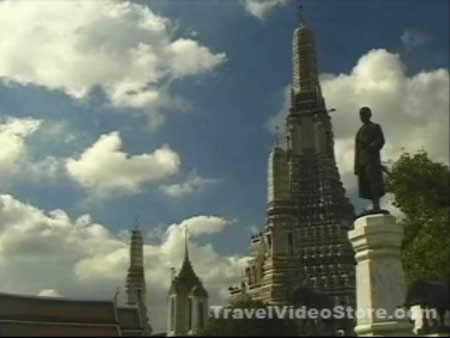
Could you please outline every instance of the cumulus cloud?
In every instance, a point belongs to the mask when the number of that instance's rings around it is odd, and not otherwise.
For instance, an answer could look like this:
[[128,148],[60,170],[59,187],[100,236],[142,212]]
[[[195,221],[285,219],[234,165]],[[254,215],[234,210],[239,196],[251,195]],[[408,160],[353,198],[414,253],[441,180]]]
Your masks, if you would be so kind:
[[178,154],[167,146],[163,146],[152,153],[147,153],[136,155],[130,155],[122,151],[122,140],[119,132],[115,131],[108,134],[102,135],[92,146],[88,148],[77,158],[70,158],[66,160],[66,167],[69,174],[79,183],[84,187],[98,194],[102,195],[109,192],[116,191],[126,193],[134,193],[138,192],[142,184],[154,181],[168,176],[177,172],[180,166],[180,159]]
[[[94,143],[79,154],[66,157],[47,154],[40,158],[36,158],[35,149],[31,137],[39,133],[39,140],[45,140],[54,139],[56,135],[60,136],[62,130],[68,129],[58,124],[53,124],[30,118],[20,118],[7,117],[0,120],[0,174],[10,182],[25,179],[30,182],[58,182],[62,179],[71,178],[90,193],[89,202],[111,195],[110,193],[131,194],[139,193],[144,185],[153,182],[164,179],[180,171],[181,162],[179,154],[167,145],[163,145],[150,153],[130,154],[125,151],[120,133],[116,131],[101,135]],[[180,198],[199,191],[211,185],[218,183],[217,179],[199,177],[195,172],[189,175],[186,181],[182,183],[160,186],[161,191],[171,197]],[[2,187],[6,184],[4,179]]]
[[[118,130],[102,135],[89,147],[80,154],[69,157],[54,156],[47,154],[41,158],[36,158],[31,138],[40,133],[40,139],[54,139],[54,135],[60,135],[62,130],[66,130],[66,127],[30,118],[20,118],[6,117],[0,119],[0,175],[4,178],[8,178],[8,182],[19,179],[26,179],[31,182],[58,182],[60,179],[70,177],[91,193],[92,198],[101,198],[112,192],[127,194],[139,193],[142,186],[148,183],[163,179],[179,171],[181,162],[179,154],[165,144],[151,153],[131,155],[123,150],[122,139]],[[163,190],[173,197],[179,197],[192,193],[216,182],[216,180],[202,178],[193,174],[185,183],[165,186]],[[4,179],[2,186],[6,184]]]
[[[0,273],[2,277],[1,292],[12,292],[53,296],[60,295],[85,298],[91,297],[112,299],[118,286],[123,291],[129,258],[129,243],[119,234],[112,233],[106,226],[94,222],[89,215],[82,215],[73,219],[63,210],[45,212],[34,206],[18,200],[10,195],[0,195]],[[232,221],[221,217],[201,215],[167,226],[160,241],[144,245],[145,266],[151,322],[157,332],[165,330],[167,310],[167,294],[170,281],[170,267],[180,268],[184,251],[184,228],[188,226],[190,237],[189,251],[195,270],[209,291],[212,304],[221,304],[227,300],[227,287],[236,282],[240,276],[245,258],[238,256],[224,256],[218,253],[210,243],[199,244],[197,238],[225,231]],[[124,301],[124,292],[121,292],[120,302]]]
[[43,183],[58,182],[59,178],[63,177],[66,173],[63,158],[47,154],[37,154],[42,153],[42,149],[50,142],[54,143],[55,139],[61,140],[65,144],[73,142],[74,135],[68,132],[69,128],[66,123],[62,123],[31,118],[19,118],[6,116],[0,119],[0,175],[5,178],[2,182],[2,187],[15,181],[22,180],[26,180],[34,183],[38,182]]
[[114,0],[90,1],[76,0],[72,1],[34,0],[5,0],[0,2],[0,20],[3,28],[0,33],[0,80],[2,76],[7,83],[14,82],[24,85],[31,84],[43,86],[52,90],[62,90],[76,99],[83,99],[94,87],[102,87],[113,106],[145,110],[154,124],[160,124],[165,120],[161,110],[174,105],[180,110],[185,102],[169,89],[171,81],[212,71],[227,60],[224,53],[214,53],[190,36],[190,38],[174,37],[175,27],[170,19],[157,15],[148,7],[128,1]]
[[179,224],[171,225],[168,232],[170,234],[178,237],[180,235],[180,231],[186,229],[188,230],[190,235],[196,237],[205,234],[211,234],[223,231],[227,226],[234,222],[218,217],[214,216],[195,216],[184,221]]
[[185,182],[181,183],[172,184],[166,185],[161,185],[160,189],[167,195],[174,198],[180,198],[185,197],[194,193],[202,190],[208,186],[219,183],[219,179],[208,178],[204,178],[199,176],[195,174],[191,174],[186,180]]
[[243,4],[249,13],[258,18],[262,20],[273,10],[278,7],[282,6],[286,6],[290,0],[244,0]]
[[[407,75],[406,68],[399,55],[390,52],[384,49],[374,49],[362,55],[349,74],[322,74],[321,84],[327,104],[337,110],[332,115],[335,139],[335,148],[338,164],[345,186],[350,192],[356,190],[356,180],[353,174],[354,137],[360,125],[358,112],[360,107],[366,105],[371,107],[373,112],[373,121],[381,124],[383,128],[387,142],[382,151],[382,160],[396,159],[403,150],[414,152],[420,149],[425,149],[434,160],[449,163],[449,134],[448,130],[449,120],[449,74],[447,69],[439,69],[423,71],[413,75]],[[289,95],[286,94],[283,109],[268,122],[268,127],[273,131],[274,125],[283,121],[288,112],[289,102]]]
[[35,133],[39,128],[42,121],[31,118],[20,118],[6,117],[0,119],[0,176],[4,178],[9,177],[22,170],[24,164],[27,160],[29,155],[27,144],[27,139]]

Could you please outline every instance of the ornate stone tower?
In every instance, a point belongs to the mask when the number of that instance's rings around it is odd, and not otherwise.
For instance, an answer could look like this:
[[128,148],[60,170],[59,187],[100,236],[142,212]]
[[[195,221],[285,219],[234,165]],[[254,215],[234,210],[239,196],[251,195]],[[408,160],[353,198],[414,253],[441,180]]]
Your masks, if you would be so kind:
[[169,302],[168,325],[167,336],[178,336],[195,335],[206,326],[208,318],[208,294],[200,280],[195,273],[189,258],[187,231],[186,229],[185,240],[185,254],[182,266],[178,274],[173,276],[169,292]]
[[130,265],[128,270],[126,287],[127,291],[128,305],[137,305],[139,301],[139,298],[146,299],[146,288],[144,271],[143,262],[143,239],[142,234],[137,225],[131,232],[130,259]]
[[137,306],[139,309],[140,315],[144,329],[145,334],[149,336],[152,332],[152,329],[149,323],[148,314],[146,304],[146,287],[144,270],[143,259],[143,236],[137,224],[136,226],[132,231],[130,250],[130,265],[128,271],[126,283],[127,297],[127,301],[128,305]]
[[336,304],[354,306],[354,284],[355,266],[352,246],[347,238],[347,233],[353,226],[354,213],[353,208],[345,194],[336,163],[334,151],[334,139],[329,111],[326,107],[319,82],[314,35],[305,17],[302,15],[299,27],[294,31],[293,48],[293,77],[291,107],[286,123],[289,176],[292,198],[298,208],[297,231],[297,242],[301,249],[300,258],[307,284],[335,298]]
[[293,35],[293,77],[290,112],[286,120],[286,143],[284,149],[277,145],[269,156],[268,183],[267,222],[263,233],[252,237],[252,257],[246,270],[246,277],[240,288],[231,288],[232,297],[246,292],[251,298],[277,304],[289,302],[289,296],[292,289],[302,284],[332,296],[336,304],[354,306],[354,261],[352,248],[346,233],[352,228],[354,216],[353,208],[345,194],[335,160],[334,147],[334,139],[329,111],[326,107],[319,81],[314,34],[305,18],[301,14],[300,23]]

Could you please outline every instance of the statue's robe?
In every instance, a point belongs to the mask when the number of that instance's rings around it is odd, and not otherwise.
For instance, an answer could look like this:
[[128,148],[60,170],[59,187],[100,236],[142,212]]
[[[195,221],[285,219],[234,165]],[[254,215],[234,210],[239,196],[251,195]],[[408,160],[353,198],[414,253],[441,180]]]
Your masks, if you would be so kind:
[[358,176],[359,190],[359,197],[366,199],[373,199],[382,197],[385,193],[382,168],[380,157],[380,151],[386,142],[380,125],[370,122],[361,127],[357,133],[355,141],[355,172]]

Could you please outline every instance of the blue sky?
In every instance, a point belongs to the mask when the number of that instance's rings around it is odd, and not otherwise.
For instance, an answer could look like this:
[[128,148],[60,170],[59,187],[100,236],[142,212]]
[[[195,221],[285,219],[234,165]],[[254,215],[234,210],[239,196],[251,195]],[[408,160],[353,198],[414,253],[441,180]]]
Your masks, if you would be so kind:
[[[168,20],[170,29],[154,33],[159,44],[165,44],[184,38],[197,44],[179,52],[174,65],[157,60],[164,74],[120,74],[114,77],[115,87],[108,92],[106,80],[123,66],[113,52],[109,61],[80,60],[101,53],[101,44],[118,47],[139,42],[140,36],[128,36],[135,21],[125,16],[116,29],[94,19],[82,26],[83,20],[74,16],[81,25],[79,30],[61,28],[61,35],[54,34],[52,23],[46,22],[51,38],[28,32],[29,36],[49,41],[47,54],[41,54],[31,38],[20,40],[20,25],[34,25],[29,20],[38,19],[37,13],[61,13],[43,0],[34,0],[19,6],[8,0],[0,0],[0,24],[7,16],[14,15],[17,22],[3,21],[11,39],[0,34],[0,47],[7,51],[0,58],[0,124],[8,125],[8,118],[39,120],[41,124],[33,131],[5,134],[12,141],[12,134],[21,144],[21,156],[14,158],[19,167],[13,167],[8,157],[0,152],[0,194],[9,194],[22,203],[46,212],[62,208],[73,220],[85,213],[114,234],[128,228],[138,216],[145,232],[154,233],[158,229],[169,232],[169,225],[178,224],[194,216],[212,216],[232,221],[223,232],[197,238],[198,247],[212,245],[219,256],[246,255],[252,227],[263,227],[265,219],[266,164],[275,136],[268,126],[270,120],[286,113],[286,89],[291,79],[291,55],[292,33],[298,23],[296,2],[284,0],[262,12],[253,12],[248,2],[236,0],[159,0],[135,1],[134,15],[144,18],[146,7],[154,16]],[[357,127],[357,106],[368,103],[375,107],[375,119],[383,125],[388,140],[413,151],[423,146],[438,160],[448,161],[448,122],[443,126],[435,120],[442,117],[448,120],[448,98],[442,95],[448,88],[449,47],[448,1],[399,0],[395,1],[323,0],[303,0],[303,4],[316,36],[320,72],[326,74],[323,86],[327,105],[338,109],[333,118],[341,173],[348,171],[344,164],[351,156],[351,139]],[[147,176],[145,167],[129,167],[128,176],[136,170],[143,178],[134,189],[108,188],[98,195],[85,180],[86,171],[70,176],[65,163],[70,158],[76,161],[103,136],[118,131],[122,145],[121,150],[131,156],[150,154],[166,145],[179,156],[179,165],[156,178]],[[157,92],[167,94],[169,103],[131,105],[123,91],[119,93],[114,104],[114,90],[142,75]],[[352,83],[366,83],[387,79],[406,92],[383,100],[383,93],[365,94]],[[186,183],[196,177],[198,187],[178,198],[164,193],[162,186]],[[359,210],[365,205],[355,199],[355,187],[351,184],[352,176],[342,176],[348,193]],[[80,68],[63,67],[72,50],[78,51]],[[51,157],[56,171],[36,166]],[[385,159],[398,155],[393,146],[385,151]],[[115,179],[109,176],[101,182],[110,187]],[[86,93],[75,95],[73,89],[88,88]],[[161,239],[149,237],[149,242],[159,246]],[[389,74],[381,80],[376,77],[387,70]],[[101,167],[103,158],[99,157],[93,163]],[[164,118],[164,123],[155,123],[155,116]],[[77,38],[75,43],[57,40]],[[351,74],[359,61],[359,71]],[[411,97],[411,107],[403,103]],[[107,7],[118,3],[112,0]]]

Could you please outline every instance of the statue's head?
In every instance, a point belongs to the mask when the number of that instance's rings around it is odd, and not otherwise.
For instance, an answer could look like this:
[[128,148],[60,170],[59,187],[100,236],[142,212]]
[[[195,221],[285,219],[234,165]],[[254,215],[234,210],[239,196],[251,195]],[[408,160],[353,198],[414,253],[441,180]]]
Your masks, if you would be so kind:
[[365,123],[369,122],[372,114],[370,108],[366,106],[365,106],[360,109],[360,118],[363,123]]

